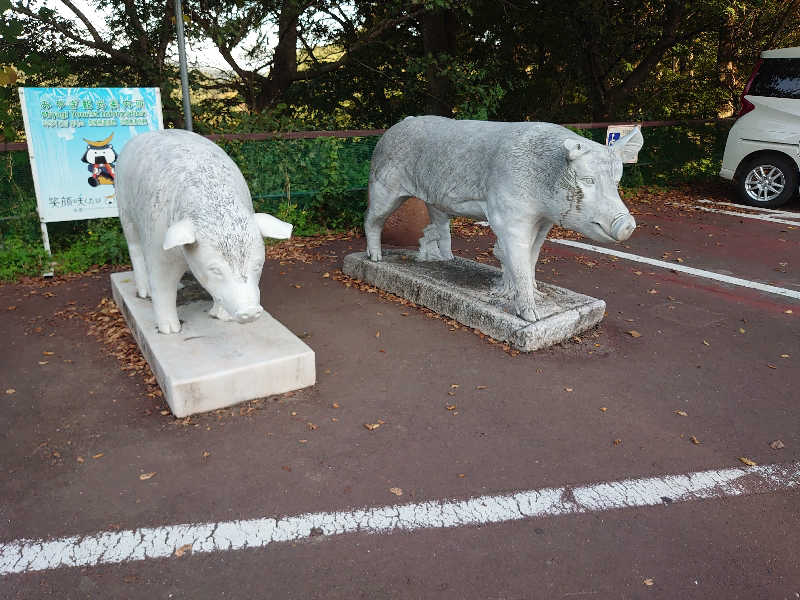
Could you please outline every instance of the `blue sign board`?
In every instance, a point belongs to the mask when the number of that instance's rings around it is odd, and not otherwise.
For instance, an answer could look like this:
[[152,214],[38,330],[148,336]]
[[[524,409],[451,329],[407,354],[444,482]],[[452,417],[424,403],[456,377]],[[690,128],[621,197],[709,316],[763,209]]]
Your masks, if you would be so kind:
[[114,191],[116,161],[126,142],[140,133],[164,128],[159,88],[19,88],[40,219],[42,223],[119,216]]

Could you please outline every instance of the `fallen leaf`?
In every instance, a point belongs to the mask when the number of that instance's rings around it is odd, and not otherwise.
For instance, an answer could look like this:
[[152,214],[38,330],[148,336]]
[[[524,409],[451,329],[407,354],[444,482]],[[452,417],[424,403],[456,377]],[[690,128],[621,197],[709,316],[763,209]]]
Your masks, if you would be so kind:
[[739,328],[739,333],[742,334],[746,333],[746,330],[743,328]]
[[787,314],[793,314],[793,311],[790,309],[788,309],[784,311],[786,315]]
[[48,363],[48,361],[38,361],[38,364],[41,365],[47,365]]
[[331,417],[330,421],[331,420],[333,422],[338,422],[338,418],[334,417]]
[[166,410],[161,410],[160,413],[161,415],[165,416],[170,414],[170,411],[165,409]]
[[689,438],[692,443],[696,445],[700,445],[701,443],[698,438],[697,438],[693,435]]
[[93,459],[98,459],[104,456],[104,453],[100,452],[102,453],[98,453],[92,456]]
[[634,330],[631,330],[627,332],[630,336],[634,338],[638,338],[642,336],[641,335],[638,331]]
[[703,344],[706,346],[710,346],[709,342],[705,340],[703,340]]
[[52,456],[56,458],[60,458],[61,456],[60,452],[56,451],[53,451],[52,454]]
[[658,290],[654,289],[649,289],[647,293],[652,295],[657,294],[658,294]]
[[488,386],[482,385],[478,385],[477,387],[476,385],[476,390],[483,390],[488,389]]
[[318,425],[315,424],[311,422],[309,422],[308,421],[307,426],[309,430],[314,430],[318,429]]
[[340,405],[338,403],[334,402],[331,406],[332,406],[332,408],[336,409],[340,408]]
[[207,451],[203,451],[202,456],[204,458],[208,458],[211,454],[211,453]]
[[633,271],[634,274],[638,276],[643,274],[642,273],[641,271],[640,271]]
[[330,274],[329,272],[325,272],[322,276],[324,278],[330,278]]
[[617,446],[622,444],[622,440],[620,439],[616,439],[614,440],[613,441],[613,446]]
[[452,389],[456,389],[460,387],[459,384],[451,384],[450,387]]
[[369,424],[371,423],[366,423],[363,425],[367,430],[371,431],[375,430],[380,427],[380,423],[375,423]]
[[748,458],[744,457],[739,457],[738,460],[747,466],[757,466],[757,463]]
[[181,557],[188,552],[191,552],[192,548],[192,544],[191,543],[183,545],[175,550],[175,556],[180,557]]
[[301,439],[297,441],[300,442],[298,443],[304,444],[308,442],[308,440],[306,439]]
[[14,394],[17,391],[13,388],[10,388],[5,390],[5,393],[8,395]]
[[11,311],[16,310],[17,307],[14,305],[12,305],[7,307],[7,310]]
[[770,442],[769,446],[773,449],[782,449],[786,446],[785,445],[780,439]]
[[388,490],[394,495],[399,496],[403,495],[403,491],[402,488],[397,487],[393,487]]
[[380,331],[376,331],[375,336],[377,338],[379,338],[381,334]]
[[458,476],[458,478],[465,478],[465,474],[463,473],[459,473]]
[[156,475],[156,472],[150,472],[148,473],[144,473],[139,475],[139,479],[143,481],[151,479],[152,477]]
[[643,580],[644,585],[648,586],[653,586],[654,584],[654,580],[651,578],[647,578]]
[[293,288],[294,287],[298,289],[302,288],[302,285],[300,284],[293,284]]
[[684,259],[679,257],[677,257],[676,260],[677,262],[682,263],[684,262]]
[[606,407],[600,407],[599,411],[600,410],[601,412],[605,412],[609,409]]
[[451,411],[453,411],[456,407],[457,406],[453,404],[449,404],[445,406],[446,410]]
[[775,369],[777,368],[776,365],[775,365],[771,363],[767,363],[768,368]]
[[686,411],[680,410],[675,410],[674,413],[675,414],[679,416],[684,416],[684,417],[688,416],[688,413]]
[[449,391],[448,394],[450,396],[454,396],[456,395],[455,392],[451,391]]
[[563,389],[567,392],[572,392],[574,388],[566,387]]
[[46,356],[53,356],[55,353],[51,351],[43,351],[42,354]]
[[292,471],[291,467],[287,465],[284,465],[280,468],[283,470],[287,472],[291,472]]
[[296,416],[297,414],[297,412],[295,411],[293,411],[289,414],[292,416]]
[[76,460],[77,460],[78,463],[82,463],[86,461],[84,459],[82,456],[78,456]]
[[790,355],[788,354],[782,354],[781,353],[780,358],[786,359],[790,358]]

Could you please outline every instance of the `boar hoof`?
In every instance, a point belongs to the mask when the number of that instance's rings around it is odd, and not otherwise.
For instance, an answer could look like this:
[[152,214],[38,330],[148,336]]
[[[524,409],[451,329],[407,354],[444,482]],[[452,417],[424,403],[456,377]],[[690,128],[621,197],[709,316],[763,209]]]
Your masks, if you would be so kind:
[[526,321],[533,322],[540,320],[534,307],[524,307],[518,311],[518,316]]
[[379,262],[382,260],[382,256],[380,248],[375,249],[367,248],[367,254],[370,260],[374,262]]
[[218,319],[224,321],[231,321],[235,319],[224,309],[220,303],[215,302],[209,312],[210,316]]
[[181,329],[181,325],[179,320],[176,318],[174,319],[159,320],[157,324],[158,329],[160,333],[165,334],[170,334],[179,333]]

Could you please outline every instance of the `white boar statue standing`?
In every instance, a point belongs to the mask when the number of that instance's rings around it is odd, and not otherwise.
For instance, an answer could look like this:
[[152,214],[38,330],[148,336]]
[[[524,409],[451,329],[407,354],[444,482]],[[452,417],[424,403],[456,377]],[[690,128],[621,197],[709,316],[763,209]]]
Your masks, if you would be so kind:
[[263,237],[290,238],[292,226],[268,214],[255,213],[247,184],[237,166],[219,146],[199,135],[182,130],[165,130],[143,133],[128,142],[119,157],[115,189],[121,224],[127,240],[138,294],[142,299],[151,295],[158,329],[162,334],[177,333],[181,327],[176,308],[176,291],[181,278],[188,268],[213,298],[214,303],[209,314],[222,320],[251,321],[261,316],[259,282],[265,258]]
[[529,321],[536,321],[535,301],[536,297],[535,266],[546,235],[554,223],[577,231],[597,241],[617,242],[626,240],[637,226],[617,192],[624,161],[635,155],[644,143],[638,128],[608,148],[555,124],[530,122],[512,123],[460,120],[431,116],[407,118],[389,129],[378,142],[372,157],[369,185],[369,204],[365,219],[368,256],[375,261],[381,261],[381,231],[386,220],[408,197],[416,196],[426,202],[431,222],[420,241],[419,259],[424,260],[452,260],[449,220],[452,215],[487,220],[497,237],[495,252],[503,267],[503,283],[499,293],[512,299],[518,316]]

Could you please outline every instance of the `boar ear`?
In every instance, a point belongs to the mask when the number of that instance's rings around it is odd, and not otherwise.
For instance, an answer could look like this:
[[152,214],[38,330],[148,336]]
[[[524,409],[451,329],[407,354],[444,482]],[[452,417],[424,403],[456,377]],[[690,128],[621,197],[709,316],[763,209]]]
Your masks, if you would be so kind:
[[638,125],[633,131],[616,141],[612,147],[615,154],[625,162],[635,162],[639,151],[643,146],[643,137]]
[[163,249],[168,250],[180,245],[195,243],[196,237],[193,224],[190,219],[184,219],[175,223],[171,226],[167,230],[163,244]]
[[257,226],[262,236],[265,237],[279,239],[289,239],[294,225],[285,222],[269,214],[263,213],[255,213],[254,218]]
[[568,138],[562,143],[568,152],[568,160],[573,161],[590,151],[588,143],[572,138]]

